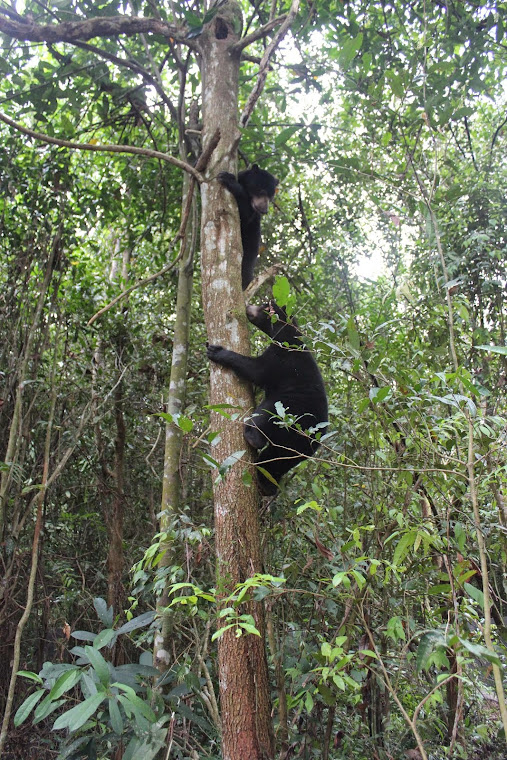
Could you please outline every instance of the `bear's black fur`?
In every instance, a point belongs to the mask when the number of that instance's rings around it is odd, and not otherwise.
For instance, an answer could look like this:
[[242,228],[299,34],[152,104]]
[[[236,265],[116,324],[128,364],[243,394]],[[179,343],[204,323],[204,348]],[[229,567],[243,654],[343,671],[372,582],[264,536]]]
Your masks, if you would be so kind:
[[[209,345],[207,350],[208,356],[212,361],[231,369],[240,377],[265,390],[265,397],[244,425],[244,436],[248,443],[260,452],[257,463],[278,482],[281,476],[305,458],[312,456],[320,444],[314,437],[324,435],[325,425],[310,433],[305,432],[321,423],[326,423],[328,412],[327,399],[322,376],[312,355],[301,340],[301,333],[294,319],[289,321],[284,310],[273,301],[261,306],[247,306],[247,318],[274,341],[260,356],[253,358],[244,356],[216,345]],[[284,426],[275,408],[276,402],[280,402],[290,415],[297,418],[292,426]],[[278,488],[259,471],[259,481],[262,492],[266,495],[275,494]]]
[[254,164],[251,169],[241,171],[236,179],[232,173],[222,172],[217,176],[220,183],[231,192],[237,202],[241,226],[241,235],[243,248],[242,271],[242,289],[245,290],[253,279],[255,265],[259,252],[261,237],[261,216],[269,211],[269,204],[273,199],[279,180],[267,171],[260,169],[258,165]]

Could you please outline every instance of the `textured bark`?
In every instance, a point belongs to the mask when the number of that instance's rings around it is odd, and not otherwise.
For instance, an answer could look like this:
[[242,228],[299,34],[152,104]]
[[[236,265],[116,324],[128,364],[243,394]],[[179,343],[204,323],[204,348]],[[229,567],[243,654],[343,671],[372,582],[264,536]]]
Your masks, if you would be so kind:
[[122,578],[124,567],[124,554],[123,550],[124,526],[124,469],[126,434],[126,429],[123,411],[123,384],[121,380],[115,389],[114,398],[116,432],[115,441],[115,448],[113,478],[114,483],[112,495],[111,506],[108,522],[109,544],[107,560],[108,576],[108,604],[112,606],[116,615],[121,609],[124,598]]
[[[239,53],[231,54],[230,49],[238,40],[241,29],[241,11],[235,0],[230,0],[223,5],[200,39],[203,92],[203,149],[219,129],[221,140],[207,169],[207,180],[202,187],[201,249],[202,253],[202,297],[208,340],[243,354],[249,354],[249,342],[240,275],[242,250],[238,214],[234,198],[214,179],[220,170],[235,172],[239,135],[237,120]],[[222,728],[222,755],[225,760],[260,760],[274,756],[266,656],[264,646],[264,621],[262,605],[251,603],[243,611],[254,614],[261,637],[246,634],[236,639],[235,632],[228,631],[218,640],[218,659]],[[261,570],[260,531],[258,515],[259,497],[255,485],[248,487],[242,482],[242,474],[249,461],[244,458],[231,468],[223,480],[214,484],[215,525],[217,558],[217,587],[224,596],[239,583]],[[229,403],[247,410],[253,406],[252,389],[232,373],[212,363],[210,369],[210,404]],[[212,414],[212,428],[221,432],[221,439],[212,450],[213,458],[223,461],[235,451],[247,449],[240,423]]]
[[[176,309],[169,390],[167,398],[167,412],[173,416],[183,412],[186,398],[188,352],[191,318],[191,302],[193,278],[193,264],[196,241],[197,209],[193,198],[188,227],[181,242]],[[166,435],[164,461],[164,470],[161,505],[160,532],[170,534],[174,518],[180,507],[181,481],[181,457],[183,430],[174,423],[168,422],[166,426]],[[169,601],[165,590],[158,604],[162,610],[162,627],[154,642],[154,665],[164,672],[170,667],[170,637],[172,633],[172,609],[166,609]],[[169,567],[175,560],[172,538],[168,538],[160,544],[164,555],[161,561],[161,567]],[[183,194],[182,211],[184,215],[189,191],[189,179],[185,176]]]
[[0,13],[0,32],[5,34],[15,39],[49,43],[62,42],[85,41],[97,37],[115,37],[121,35],[131,36],[141,33],[152,33],[159,34],[192,46],[192,43],[185,39],[184,30],[170,25],[158,19],[126,16],[104,17],[93,18],[75,22],[65,22],[57,24],[37,24],[26,17],[18,16],[19,21],[7,18]]

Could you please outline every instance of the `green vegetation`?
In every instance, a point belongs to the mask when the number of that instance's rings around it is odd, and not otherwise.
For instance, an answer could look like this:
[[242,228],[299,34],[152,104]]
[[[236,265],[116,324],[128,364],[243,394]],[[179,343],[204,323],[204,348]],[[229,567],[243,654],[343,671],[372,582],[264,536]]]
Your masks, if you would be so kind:
[[[276,748],[272,757],[335,760],[505,759],[507,716],[504,699],[507,635],[506,285],[507,233],[506,3],[496,2],[387,2],[324,0],[303,4],[271,59],[265,87],[241,130],[239,161],[256,162],[281,179],[274,210],[262,221],[264,242],[257,270],[282,264],[274,295],[294,313],[325,377],[331,423],[316,456],[290,472],[274,502],[260,508],[262,567],[248,567],[249,577],[217,575],[213,499],[235,471],[246,489],[255,489],[254,471],[237,445],[218,457],[219,441],[241,425],[241,410],[227,397],[210,404],[203,300],[207,272],[200,268],[198,185],[210,162],[185,173],[177,162],[195,164],[202,152],[201,78],[193,47],[220,11],[199,2],[26,1],[21,16],[0,2],[0,448],[0,704],[5,717],[0,748],[1,757],[71,758],[224,759],[217,651],[227,636],[265,639]],[[149,18],[163,27],[52,39],[48,31],[62,22],[105,21],[122,16]],[[246,49],[239,80],[239,116],[258,78],[259,63],[279,25]],[[245,35],[289,11],[290,2],[242,2]],[[272,280],[253,297],[260,304],[272,295]],[[253,352],[267,343],[251,330]],[[184,353],[183,380],[173,372]],[[75,147],[34,138],[34,132]],[[255,615],[263,605],[266,631]]]

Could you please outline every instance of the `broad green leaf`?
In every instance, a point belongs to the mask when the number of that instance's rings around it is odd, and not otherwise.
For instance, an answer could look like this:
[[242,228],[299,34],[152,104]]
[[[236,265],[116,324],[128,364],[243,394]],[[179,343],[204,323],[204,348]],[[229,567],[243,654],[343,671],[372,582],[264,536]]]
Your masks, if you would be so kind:
[[398,616],[392,616],[388,622],[386,629],[386,635],[394,641],[401,640],[405,641],[406,637],[401,618]]
[[253,625],[251,625],[247,623],[241,623],[241,628],[248,633],[258,636],[260,636],[261,635],[257,628]]
[[49,698],[52,700],[57,700],[64,693],[70,689],[80,680],[82,673],[81,669],[77,668],[76,669],[67,671],[60,676],[56,681],[49,693]]
[[97,675],[102,684],[106,686],[110,683],[110,673],[108,664],[100,652],[88,645],[84,647],[85,653]]
[[149,625],[152,623],[156,616],[156,611],[149,611],[138,616],[132,619],[117,629],[116,633],[119,634],[127,633]]
[[117,637],[117,633],[115,630],[109,628],[101,631],[96,637],[93,642],[93,648],[98,650],[109,644],[113,640]]
[[100,620],[106,628],[111,628],[113,623],[113,610],[112,606],[108,607],[106,601],[102,598],[99,597],[94,599],[93,603],[98,616]]
[[349,342],[353,349],[359,352],[360,348],[360,338],[355,325],[354,319],[351,316],[347,322],[347,333]]
[[194,426],[194,424],[192,420],[182,415],[175,415],[175,421],[177,425],[182,431],[187,432],[191,432]]
[[14,726],[17,727],[23,723],[29,715],[34,707],[40,700],[45,693],[45,690],[38,690],[30,695],[20,706],[16,712],[14,718]]
[[246,450],[241,450],[235,452],[229,456],[224,460],[220,466],[220,470],[221,474],[225,474],[228,470],[240,460],[246,452]]
[[424,633],[420,640],[416,656],[416,668],[418,672],[425,668],[429,658],[436,647],[446,646],[446,641],[444,635],[439,631],[429,631]]
[[53,730],[58,730],[68,728],[71,732],[76,730],[82,726],[96,711],[106,697],[105,692],[98,692],[62,715],[56,720],[53,726]]
[[154,723],[156,720],[156,716],[149,704],[144,701],[139,697],[131,689],[123,696],[118,697],[124,705],[126,699],[132,707],[143,715],[150,723]]
[[507,356],[507,346],[485,345],[475,345],[474,348],[479,350],[483,350],[492,352]]
[[283,276],[276,277],[276,279],[272,289],[273,296],[278,305],[282,307],[286,305],[289,297],[290,291],[290,287],[289,282],[287,278]]
[[[275,138],[275,147],[279,148],[287,143],[290,138],[298,131],[302,128],[298,125],[293,125],[282,130]],[[281,305],[282,305],[278,299],[273,291],[274,299]]]
[[483,591],[472,585],[468,583],[464,583],[464,589],[469,595],[475,601],[479,604],[482,610],[484,610],[484,595]]
[[123,722],[117,700],[117,699],[112,697],[108,699],[109,710],[109,714],[112,728],[114,732],[118,735],[122,735],[124,729]]
[[393,566],[399,566],[403,561],[408,554],[410,547],[413,546],[416,534],[415,531],[409,531],[402,535],[402,536],[396,547],[393,557]]
[[341,67],[346,69],[358,51],[361,47],[363,39],[363,34],[359,33],[356,37],[346,40],[339,53],[339,62]]
[[43,679],[37,674],[33,672],[29,671],[19,670],[21,671],[17,671],[17,675],[20,676],[27,678],[41,684],[43,683]]
[[502,667],[502,663],[499,657],[496,652],[490,650],[486,647],[469,641],[465,639],[460,637],[459,640],[462,645],[471,653],[475,656],[479,658],[483,658],[501,667]]

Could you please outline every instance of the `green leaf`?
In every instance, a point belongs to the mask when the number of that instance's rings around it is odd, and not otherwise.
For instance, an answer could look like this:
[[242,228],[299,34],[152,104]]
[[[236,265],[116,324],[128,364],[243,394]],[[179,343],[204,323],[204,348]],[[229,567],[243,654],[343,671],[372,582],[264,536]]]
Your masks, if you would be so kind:
[[209,464],[213,467],[219,469],[220,465],[219,462],[212,457],[206,452],[200,452],[202,459],[208,464]]
[[399,566],[408,554],[410,548],[414,543],[416,534],[415,531],[407,531],[401,538],[396,547],[392,561],[394,566]]
[[108,664],[100,652],[86,644],[84,648],[86,657],[88,658],[101,683],[106,686],[110,684],[110,673]]
[[462,525],[457,521],[454,527],[454,534],[456,542],[460,551],[460,552],[464,552],[466,539],[466,533]]
[[43,683],[43,679],[37,674],[33,672],[21,670],[16,672],[18,676],[22,676],[29,679],[41,684]]
[[93,648],[98,650],[109,644],[112,640],[116,638],[117,632],[113,629],[108,628],[101,631],[95,638],[93,642]]
[[241,459],[246,452],[246,450],[241,450],[235,452],[226,458],[222,463],[219,468],[221,475],[225,474],[229,469]]
[[58,730],[68,728],[71,732],[75,731],[83,725],[96,711],[106,697],[105,692],[98,692],[62,715],[56,720],[53,726],[53,730]]
[[[286,144],[291,137],[298,131],[300,130],[300,125],[293,125],[284,129],[276,136],[275,141],[275,148],[279,148]],[[273,292],[276,301],[281,305],[278,299]]]
[[259,465],[257,465],[257,469],[263,474],[266,479],[278,487],[278,483],[274,478],[266,469]]
[[212,635],[211,640],[214,641],[221,637],[226,631],[236,626],[234,624],[230,624],[228,625],[223,627],[219,629]]
[[49,698],[52,700],[57,700],[64,693],[69,690],[80,680],[82,673],[81,669],[75,667],[75,669],[64,672],[56,681],[49,693]]
[[38,690],[30,695],[20,706],[16,712],[14,719],[14,726],[17,727],[21,725],[26,719],[29,715],[32,710],[42,697],[46,691],[43,690]]
[[347,322],[347,331],[349,343],[358,353],[360,349],[360,338],[355,325],[354,319],[351,316]]
[[488,649],[484,646],[474,643],[460,637],[459,640],[464,647],[466,649],[475,656],[479,658],[483,658],[501,667],[502,667],[502,663],[499,657],[495,652]]
[[102,598],[95,598],[93,602],[95,609],[100,620],[106,628],[111,628],[113,623],[113,610],[112,606],[108,607],[106,601]]
[[287,304],[290,293],[290,286],[289,282],[287,278],[283,276],[280,276],[275,279],[272,290],[273,296],[278,305],[282,307]]
[[256,627],[247,623],[242,623],[240,627],[242,629],[247,633],[249,633],[255,635],[260,636],[260,633]]
[[123,722],[118,704],[117,699],[112,697],[108,699],[109,709],[109,714],[112,728],[115,733],[120,736],[122,735],[124,729]]
[[431,655],[436,647],[446,647],[446,641],[444,635],[439,631],[429,631],[424,633],[420,640],[416,655],[416,669],[419,673],[424,668],[425,668]]
[[465,582],[464,585],[464,589],[474,601],[478,603],[482,610],[484,610],[484,595],[483,591],[474,586],[470,584]]
[[50,714],[61,704],[64,703],[65,700],[52,701],[48,694],[37,707],[34,714],[34,722],[35,724],[46,718]]
[[473,347],[479,350],[483,350],[492,352],[507,356],[507,346],[500,346],[492,345],[494,346],[484,345],[477,345]]
[[398,616],[392,616],[388,622],[386,629],[386,635],[394,641],[401,640],[405,640],[406,638],[401,618]]
[[119,696],[119,700],[125,705],[125,699],[132,707],[132,708],[140,713],[151,723],[156,723],[156,716],[151,707],[134,693],[132,689],[125,690],[125,685],[117,684],[117,686],[128,692],[123,696]]
[[191,432],[194,426],[194,424],[192,420],[182,415],[175,415],[175,421],[177,425],[182,431],[187,432]]
[[376,387],[371,388],[369,392],[369,398],[376,403],[380,403],[386,399],[387,397],[391,395],[391,390],[389,386],[385,386],[380,388]]
[[85,641],[89,641],[93,642],[97,636],[97,634],[86,631],[77,630],[71,633],[72,637],[79,641],[80,640]]
[[377,653],[372,650],[366,649],[362,649],[360,650],[359,650],[358,654],[376,659],[378,659]]
[[156,616],[156,611],[149,611],[138,616],[132,619],[117,629],[116,633],[119,634],[127,633],[132,631],[146,626],[152,623]]
[[359,33],[356,37],[346,40],[340,51],[339,58],[339,63],[342,68],[347,68],[350,63],[358,51],[361,47],[363,39],[363,34]]
[[363,588],[366,583],[366,581],[364,577],[360,572],[356,570],[351,570],[351,574],[354,578],[360,590]]

